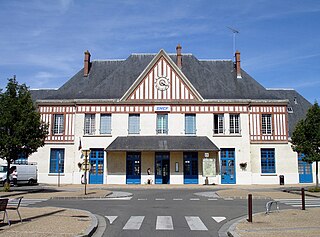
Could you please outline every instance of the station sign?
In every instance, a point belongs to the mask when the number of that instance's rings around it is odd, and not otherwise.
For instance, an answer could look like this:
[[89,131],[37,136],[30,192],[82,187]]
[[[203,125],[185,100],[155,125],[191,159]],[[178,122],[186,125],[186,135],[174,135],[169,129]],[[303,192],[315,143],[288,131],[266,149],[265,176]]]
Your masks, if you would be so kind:
[[158,105],[154,106],[154,111],[157,112],[170,112],[171,111],[171,107],[166,105]]

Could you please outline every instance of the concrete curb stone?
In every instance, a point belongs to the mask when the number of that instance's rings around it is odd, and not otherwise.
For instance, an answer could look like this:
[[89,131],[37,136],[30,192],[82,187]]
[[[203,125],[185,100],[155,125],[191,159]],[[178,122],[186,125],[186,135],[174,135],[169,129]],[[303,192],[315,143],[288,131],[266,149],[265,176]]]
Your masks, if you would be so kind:
[[77,235],[77,237],[91,237],[96,230],[98,226],[98,221],[95,215],[94,216],[91,212],[83,210],[77,209],[75,209],[67,208],[71,210],[76,210],[81,211],[85,213],[89,216],[90,216],[91,220],[92,220],[90,226],[86,229],[85,233],[81,235]]

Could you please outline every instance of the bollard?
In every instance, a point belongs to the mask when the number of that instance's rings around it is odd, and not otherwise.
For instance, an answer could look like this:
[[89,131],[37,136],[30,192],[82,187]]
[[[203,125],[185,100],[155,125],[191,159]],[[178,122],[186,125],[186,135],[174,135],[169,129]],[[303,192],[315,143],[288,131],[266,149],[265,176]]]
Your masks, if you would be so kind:
[[252,223],[252,194],[248,194],[248,217],[247,221]]
[[305,192],[304,188],[301,188],[302,202],[302,210],[305,210]]

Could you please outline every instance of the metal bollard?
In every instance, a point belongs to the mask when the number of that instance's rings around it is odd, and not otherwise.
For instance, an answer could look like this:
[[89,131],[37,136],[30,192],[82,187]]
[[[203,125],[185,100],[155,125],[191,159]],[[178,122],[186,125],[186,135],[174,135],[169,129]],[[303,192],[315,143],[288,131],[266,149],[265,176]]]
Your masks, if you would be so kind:
[[305,210],[305,192],[304,188],[301,188],[302,202],[302,210]]
[[252,194],[248,194],[248,217],[247,221],[252,223]]

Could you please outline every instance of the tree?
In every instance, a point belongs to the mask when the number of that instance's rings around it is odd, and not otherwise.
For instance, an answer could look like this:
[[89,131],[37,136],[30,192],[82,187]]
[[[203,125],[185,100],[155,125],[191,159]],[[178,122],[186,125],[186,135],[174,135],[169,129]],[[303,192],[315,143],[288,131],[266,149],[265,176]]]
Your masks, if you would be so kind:
[[37,151],[38,148],[44,146],[45,137],[48,135],[48,127],[45,123],[41,122],[40,115],[35,106],[32,100],[30,92],[25,84],[19,85],[14,75],[14,78],[8,80],[8,83],[4,92],[0,90],[0,158],[1,158],[7,161],[7,170],[6,187],[8,191],[10,187],[10,181],[9,177],[10,173],[10,166],[14,161],[18,159],[19,155],[23,154],[27,156]]
[[292,138],[292,146],[293,150],[299,153],[303,153],[305,156],[303,160],[310,163],[316,162],[316,188],[319,188],[318,169],[318,163],[320,160],[320,110],[319,106],[317,102],[308,110],[308,111],[305,119],[300,120],[296,126]]

